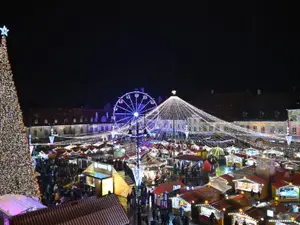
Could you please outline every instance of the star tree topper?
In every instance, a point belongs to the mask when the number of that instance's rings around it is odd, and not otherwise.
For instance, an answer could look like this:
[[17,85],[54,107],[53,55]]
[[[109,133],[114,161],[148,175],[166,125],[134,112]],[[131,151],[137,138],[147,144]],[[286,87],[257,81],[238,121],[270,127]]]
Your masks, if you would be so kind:
[[8,30],[6,26],[3,26],[3,28],[0,28],[1,32],[1,35],[5,36],[9,36],[8,35],[9,28]]

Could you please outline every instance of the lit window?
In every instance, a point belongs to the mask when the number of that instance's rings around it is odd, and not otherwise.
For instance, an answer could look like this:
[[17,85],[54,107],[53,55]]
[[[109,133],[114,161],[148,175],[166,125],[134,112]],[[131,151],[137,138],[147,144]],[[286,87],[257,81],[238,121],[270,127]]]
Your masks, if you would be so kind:
[[56,125],[58,122],[58,120],[56,119],[54,121]]
[[73,121],[73,123],[76,123],[76,118],[74,118]]
[[81,117],[80,120],[81,124],[83,121],[83,117]]
[[253,130],[256,131],[257,131],[257,126],[253,126]]
[[261,127],[261,133],[265,133],[265,127]]
[[297,134],[297,128],[296,127],[292,127],[292,134],[295,135]]
[[46,118],[44,121],[45,124],[48,124],[48,120]]
[[35,119],[34,123],[37,124],[38,124],[38,119]]

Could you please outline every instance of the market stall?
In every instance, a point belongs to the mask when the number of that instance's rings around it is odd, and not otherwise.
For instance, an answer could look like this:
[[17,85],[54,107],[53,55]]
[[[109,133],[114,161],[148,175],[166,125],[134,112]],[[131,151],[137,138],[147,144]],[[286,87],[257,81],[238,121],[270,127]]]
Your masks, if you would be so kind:
[[185,187],[187,186],[180,181],[173,181],[175,182],[170,182],[161,184],[155,188],[154,189],[152,192],[154,194],[155,204],[163,207],[167,207],[167,202],[166,202],[168,198],[166,200],[165,196],[174,191]]
[[203,197],[199,191],[197,190],[192,190],[194,191],[189,191],[184,193],[180,195],[178,194],[177,196],[173,197],[170,198],[172,202],[172,210],[175,215],[179,215],[180,214],[180,210],[183,210],[184,214],[189,216],[191,215],[192,205],[192,204],[201,202]]
[[246,159],[246,164],[247,166],[251,166],[256,165],[257,162],[255,158],[250,158]]
[[236,192],[237,191],[244,191],[249,192],[253,191],[255,193],[260,193],[261,199],[263,199],[268,196],[267,184],[265,180],[259,177],[255,176],[247,176],[249,177],[244,177],[240,179],[233,180]]
[[210,179],[209,183],[207,185],[211,187],[216,189],[222,193],[226,193],[228,191],[232,189],[232,186],[228,185],[228,181],[220,176],[219,177],[215,177],[211,178]]
[[279,157],[284,156],[284,152],[282,151],[275,150],[273,149],[269,149],[271,150],[266,150],[263,152],[263,156],[264,155],[270,158],[277,157]]
[[134,185],[126,183],[125,179],[109,164],[100,163],[96,162],[94,162],[85,170],[81,173],[85,176],[85,184],[90,187],[94,188],[95,191],[97,196],[102,196],[106,195],[110,193],[115,193],[115,194],[123,197],[127,197],[128,194],[131,193],[132,187]]
[[231,205],[227,204],[225,200],[219,200],[217,201],[211,202],[209,203],[207,202],[203,204],[198,204],[195,206],[199,208],[199,223],[203,223],[208,222],[210,217],[213,212],[214,215],[216,220],[216,224],[224,224],[224,217],[225,211],[230,209]]
[[277,182],[272,184],[272,191],[273,197],[279,201],[288,201],[286,202],[295,201],[299,201],[299,186],[294,185],[291,183],[287,185],[286,182]]
[[232,216],[232,223],[230,224],[235,225],[245,225],[243,224],[251,225],[259,225],[259,220],[248,215],[242,212],[242,209],[241,212],[233,213],[229,213],[228,215]]
[[192,204],[197,204],[205,202],[215,201],[220,199],[220,191],[208,186],[204,186],[204,187],[186,190],[183,191],[183,194],[179,194],[175,197],[171,197],[172,203],[173,213],[175,214],[179,214],[179,208],[183,208],[186,215],[187,213],[190,217]]
[[231,155],[227,155],[225,156],[226,162],[226,166],[229,166],[230,167],[234,165],[235,163],[236,167],[242,167],[243,165],[243,163],[244,157],[240,155],[229,154]]
[[237,154],[241,153],[241,149],[234,146],[231,146],[224,149],[230,154]]
[[245,154],[249,156],[256,156],[260,154],[260,151],[256,149],[252,148],[248,148],[246,149],[245,150]]

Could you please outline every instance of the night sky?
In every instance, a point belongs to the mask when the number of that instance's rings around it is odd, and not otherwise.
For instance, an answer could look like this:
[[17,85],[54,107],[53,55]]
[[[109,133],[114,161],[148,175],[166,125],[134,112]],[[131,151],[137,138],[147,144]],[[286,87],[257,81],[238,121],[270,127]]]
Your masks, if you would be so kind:
[[41,1],[28,3],[18,6],[1,6],[0,25],[5,24],[10,30],[8,38],[9,54],[22,107],[75,107],[80,106],[101,107],[108,102],[114,103],[119,95],[139,87],[144,87],[146,92],[153,96],[168,95],[172,89],[177,89],[179,96],[190,100],[211,89],[230,92],[259,88],[272,91],[291,89],[299,84],[300,40],[298,19],[293,17],[297,12],[293,13],[287,1],[273,1],[267,2],[261,1],[195,1],[199,4],[187,4],[184,0],[180,4],[170,3],[145,1],[141,4],[134,4],[129,1],[112,1],[114,5],[103,4],[99,1],[98,5],[93,5],[88,1],[56,1],[60,3],[49,5],[41,5]]

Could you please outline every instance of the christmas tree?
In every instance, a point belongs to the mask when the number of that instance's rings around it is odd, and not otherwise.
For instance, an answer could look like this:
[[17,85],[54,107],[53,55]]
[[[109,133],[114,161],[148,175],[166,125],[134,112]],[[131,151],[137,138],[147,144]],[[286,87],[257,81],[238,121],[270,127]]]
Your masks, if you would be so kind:
[[6,194],[23,194],[23,195],[40,197],[39,188],[37,182],[27,139],[26,132],[16,90],[8,57],[6,42],[6,37],[9,30],[5,27],[0,28],[2,39],[1,37],[0,52],[0,196]]

